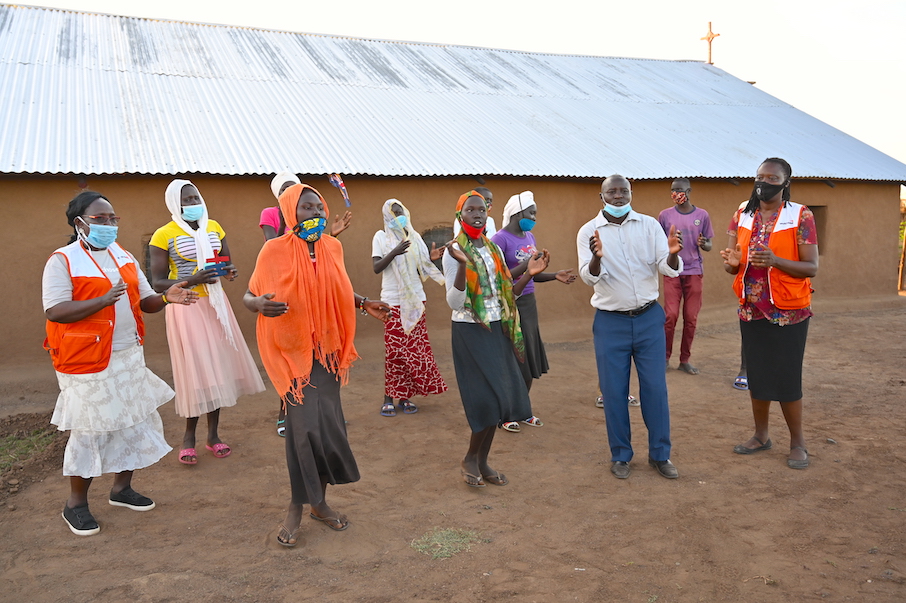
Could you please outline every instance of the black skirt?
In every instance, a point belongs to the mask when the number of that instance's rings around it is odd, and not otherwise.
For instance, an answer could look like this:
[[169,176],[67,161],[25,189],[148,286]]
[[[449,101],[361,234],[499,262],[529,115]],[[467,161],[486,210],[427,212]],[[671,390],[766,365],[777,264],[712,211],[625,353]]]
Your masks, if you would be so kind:
[[504,334],[501,324],[499,321],[490,323],[490,330],[477,323],[452,322],[452,352],[457,381],[464,410],[472,432],[478,432],[504,422],[519,421],[532,416],[531,406],[526,386],[521,374],[511,340]]
[[516,304],[519,312],[520,322],[525,344],[525,363],[518,363],[524,379],[527,383],[532,379],[536,379],[549,370],[549,366],[543,342],[540,335],[537,306],[534,293],[517,297]]
[[315,360],[312,367],[309,384],[303,390],[303,404],[294,404],[290,394],[287,400],[285,449],[292,493],[292,503],[320,504],[323,500],[321,481],[335,485],[358,481],[360,477],[356,462],[348,442],[346,427],[340,400],[340,385],[336,377]]
[[810,318],[792,325],[779,326],[765,319],[739,322],[745,356],[749,388],[752,399],[760,400],[790,402],[802,399],[802,369],[809,322]]

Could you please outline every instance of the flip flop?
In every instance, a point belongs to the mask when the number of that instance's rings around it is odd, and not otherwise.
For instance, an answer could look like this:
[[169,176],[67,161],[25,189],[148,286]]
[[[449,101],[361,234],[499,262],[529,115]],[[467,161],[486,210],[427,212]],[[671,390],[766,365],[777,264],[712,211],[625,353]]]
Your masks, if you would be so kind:
[[794,450],[802,450],[805,454],[805,459],[799,460],[787,459],[787,464],[789,468],[796,469],[804,469],[808,468],[809,464],[809,458],[807,449],[801,446],[796,446],[791,448],[791,452]]
[[418,407],[408,399],[401,399],[399,405],[402,410],[404,414],[413,414],[418,412]]
[[478,488],[482,488],[486,487],[481,476],[476,476],[466,472],[464,469],[461,469],[461,474],[463,477],[466,484],[471,487]]
[[635,397],[629,394],[628,399],[628,406],[638,407],[641,405],[640,404],[639,400]]
[[285,424],[285,419],[281,419],[276,422],[277,428],[277,432],[278,436],[282,437],[286,437],[285,433],[286,429]]
[[213,446],[206,445],[206,449],[212,452],[216,458],[225,458],[231,454],[231,448],[227,445],[223,443],[218,443]]
[[[193,465],[197,464],[197,453],[195,448],[189,448],[180,450],[178,459],[180,463],[188,465]],[[196,457],[195,460],[188,461],[182,459],[185,457]]]
[[771,449],[773,444],[769,437],[766,442],[762,442],[758,437],[752,436],[761,446],[754,448],[747,448],[742,444],[734,445],[733,452],[738,454],[749,455],[757,452]]
[[[291,532],[281,524],[278,534],[276,538],[277,543],[285,547],[291,548],[296,546],[298,543],[296,536],[301,526],[296,528],[297,529]],[[281,539],[281,538],[285,533],[288,537]]]
[[396,417],[396,411],[395,406],[391,403],[386,403],[382,405],[380,412],[381,416],[390,417]]
[[501,474],[499,471],[495,471],[496,475],[482,475],[482,479],[487,483],[494,485],[500,486],[504,486],[508,484],[508,480],[505,475]]
[[315,520],[324,523],[328,527],[335,531],[341,531],[346,530],[349,526],[349,520],[343,515],[338,515],[338,517],[320,517],[310,512],[310,517]]
[[733,387],[740,390],[749,390],[747,376],[737,376],[733,384]]
[[516,433],[520,433],[520,427],[518,422],[513,421],[511,422],[505,422],[498,426],[498,427],[510,432]]
[[539,427],[543,426],[543,422],[538,418],[535,416],[533,416],[529,418],[522,422],[532,426]]

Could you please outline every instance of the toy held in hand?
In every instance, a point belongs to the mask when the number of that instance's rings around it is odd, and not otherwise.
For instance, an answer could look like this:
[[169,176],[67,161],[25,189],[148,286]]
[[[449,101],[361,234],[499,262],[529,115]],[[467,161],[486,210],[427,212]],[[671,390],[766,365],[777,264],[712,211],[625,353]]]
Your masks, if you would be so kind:
[[207,259],[202,269],[213,268],[215,269],[214,276],[224,276],[228,275],[229,271],[227,267],[230,263],[230,256],[219,255],[215,250],[215,257]]

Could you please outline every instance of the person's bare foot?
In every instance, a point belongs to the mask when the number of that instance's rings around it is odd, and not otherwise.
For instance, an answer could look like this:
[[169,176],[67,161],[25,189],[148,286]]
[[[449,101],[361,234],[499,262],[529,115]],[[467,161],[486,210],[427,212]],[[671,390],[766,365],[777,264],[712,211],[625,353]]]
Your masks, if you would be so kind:
[[508,484],[508,480],[505,475],[485,464],[481,469],[481,475],[482,481],[493,485],[502,486]]
[[678,366],[678,370],[685,372],[691,375],[699,375],[699,370],[688,362],[684,363],[680,363]]
[[[183,451],[190,450],[194,450],[196,441],[194,434],[191,435],[187,434],[184,437],[182,448]],[[186,464],[193,464],[197,463],[197,455],[185,454],[184,456],[180,456],[180,461]]]
[[349,525],[348,518],[343,514],[338,513],[325,503],[316,507],[313,505],[311,510],[310,517],[315,520],[323,523],[335,531],[341,531],[346,529]]
[[296,533],[298,532],[301,522],[303,508],[303,504],[298,504],[290,503],[287,509],[287,514],[277,536],[278,543],[284,546],[291,547],[295,546],[297,543]]

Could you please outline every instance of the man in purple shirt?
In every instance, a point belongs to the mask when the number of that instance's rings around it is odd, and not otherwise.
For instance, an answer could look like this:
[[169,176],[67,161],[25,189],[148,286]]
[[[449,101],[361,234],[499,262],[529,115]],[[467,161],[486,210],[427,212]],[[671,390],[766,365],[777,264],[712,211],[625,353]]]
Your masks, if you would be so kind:
[[697,317],[702,305],[703,272],[701,250],[711,251],[713,232],[709,215],[705,210],[694,206],[691,202],[691,184],[687,178],[678,178],[672,182],[671,195],[674,205],[662,211],[657,219],[667,234],[672,226],[676,226],[677,232],[682,232],[683,240],[698,244],[684,246],[679,254],[683,261],[684,268],[679,277],[664,276],[666,353],[668,364],[672,351],[674,335],[681,302],[683,307],[683,325],[679,369],[691,375],[697,375],[700,371],[690,363],[692,343],[696,329]]

